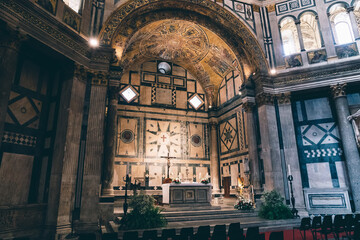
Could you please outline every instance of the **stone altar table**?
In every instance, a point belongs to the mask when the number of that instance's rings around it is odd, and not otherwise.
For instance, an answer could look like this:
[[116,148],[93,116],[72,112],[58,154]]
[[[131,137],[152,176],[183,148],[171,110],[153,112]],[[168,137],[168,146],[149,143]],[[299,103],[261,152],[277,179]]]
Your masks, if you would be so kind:
[[211,192],[212,186],[211,184],[193,183],[182,183],[178,184],[174,183],[170,183],[166,184],[162,184],[163,202],[164,204],[168,204],[172,207],[182,207],[211,206],[210,201],[211,203],[212,196]]

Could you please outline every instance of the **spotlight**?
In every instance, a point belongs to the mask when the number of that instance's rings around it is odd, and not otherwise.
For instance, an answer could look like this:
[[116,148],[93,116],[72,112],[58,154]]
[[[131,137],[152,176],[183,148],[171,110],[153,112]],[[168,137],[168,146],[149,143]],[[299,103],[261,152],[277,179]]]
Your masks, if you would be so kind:
[[271,69],[270,73],[273,75],[276,74],[276,69]]
[[99,45],[99,41],[95,38],[90,38],[89,41],[89,45],[92,47],[98,47]]
[[211,109],[212,107],[212,105],[208,105],[210,106],[207,108]]

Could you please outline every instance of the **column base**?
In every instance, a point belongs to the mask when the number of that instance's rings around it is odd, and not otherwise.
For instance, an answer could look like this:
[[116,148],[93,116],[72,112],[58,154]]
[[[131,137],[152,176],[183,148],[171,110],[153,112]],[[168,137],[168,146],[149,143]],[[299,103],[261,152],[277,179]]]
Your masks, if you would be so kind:
[[114,192],[113,188],[108,188],[110,189],[103,189],[102,192],[102,196],[114,196]]

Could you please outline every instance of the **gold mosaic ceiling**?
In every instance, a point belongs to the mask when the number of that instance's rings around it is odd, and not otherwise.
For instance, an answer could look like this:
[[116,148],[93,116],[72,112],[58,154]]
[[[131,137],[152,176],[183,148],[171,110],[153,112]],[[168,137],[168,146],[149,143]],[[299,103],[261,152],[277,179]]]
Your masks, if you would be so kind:
[[202,85],[204,89],[211,88],[215,97],[220,84],[222,80],[227,74],[233,70],[241,70],[235,55],[226,43],[217,35],[208,29],[191,22],[183,20],[159,20],[148,24],[135,33],[129,38],[120,34],[115,37],[112,42],[112,46],[116,49],[116,53],[118,61],[116,64],[121,66],[126,70],[142,63],[148,60],[157,59],[174,62],[184,67],[192,73]]

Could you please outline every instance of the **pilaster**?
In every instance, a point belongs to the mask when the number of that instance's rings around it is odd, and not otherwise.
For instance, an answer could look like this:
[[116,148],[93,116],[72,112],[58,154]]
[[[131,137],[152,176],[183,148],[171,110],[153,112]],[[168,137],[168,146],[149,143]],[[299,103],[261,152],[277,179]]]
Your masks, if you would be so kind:
[[289,187],[287,177],[289,173],[287,171],[289,165],[291,169],[291,174],[294,180],[292,181],[293,186],[294,196],[296,200],[296,208],[305,209],[304,199],[302,187],[302,181],[301,177],[299,159],[293,117],[291,105],[291,92],[276,95],[278,106],[279,115],[279,119],[281,126],[282,143],[280,147],[280,151],[284,160],[285,165],[283,167],[285,186],[287,186],[288,194],[290,190]]
[[247,127],[246,132],[246,136],[248,141],[248,145],[249,157],[251,169],[251,181],[253,185],[256,192],[260,192],[262,188],[260,181],[260,174],[258,150],[258,143],[257,139],[254,115],[255,99],[256,98],[251,97],[247,97],[243,99],[242,109],[243,108],[244,110],[246,115]]
[[283,171],[280,159],[281,159],[280,153],[279,142],[278,129],[275,108],[274,104],[275,96],[271,94],[262,92],[256,96],[256,100],[258,107],[258,111],[260,122],[261,147],[260,158],[263,160],[265,180],[264,191],[270,191],[274,189],[284,196],[284,184]]
[[210,139],[211,143],[210,154],[210,160],[211,168],[210,166],[211,174],[211,180],[213,187],[213,192],[215,193],[219,193],[220,189],[219,178],[219,165],[218,148],[217,139],[218,141],[217,132],[217,123],[215,122],[210,122]]

